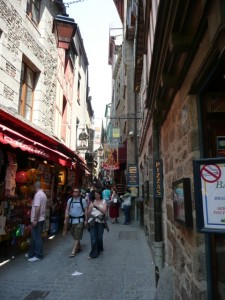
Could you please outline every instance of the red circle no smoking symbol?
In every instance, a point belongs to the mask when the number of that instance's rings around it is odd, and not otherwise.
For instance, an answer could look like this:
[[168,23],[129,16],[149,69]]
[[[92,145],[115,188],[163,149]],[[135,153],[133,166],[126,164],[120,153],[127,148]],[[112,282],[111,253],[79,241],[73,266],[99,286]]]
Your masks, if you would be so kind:
[[211,183],[213,183],[219,180],[221,176],[221,169],[216,165],[204,165],[201,169],[200,174],[204,181]]

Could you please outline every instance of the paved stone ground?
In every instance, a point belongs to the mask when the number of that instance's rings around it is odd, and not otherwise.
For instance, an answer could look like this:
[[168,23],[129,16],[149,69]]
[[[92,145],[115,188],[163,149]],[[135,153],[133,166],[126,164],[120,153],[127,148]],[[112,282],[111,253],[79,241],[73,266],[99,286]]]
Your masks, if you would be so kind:
[[[66,237],[62,237],[61,233],[57,234],[54,239],[44,241],[45,258],[41,261],[33,262],[28,262],[23,253],[17,255],[7,263],[0,267],[0,299],[3,300],[32,300],[36,299],[57,300],[71,300],[75,299],[84,300],[153,300],[155,295],[155,279],[154,266],[150,249],[147,243],[143,228],[136,223],[127,226],[122,224],[123,216],[121,216],[118,224],[109,224],[110,228],[110,232],[104,232],[104,253],[99,256],[99,258],[90,260],[87,259],[90,249],[90,241],[89,232],[85,230],[82,242],[83,251],[78,254],[75,258],[69,258],[72,244],[72,238],[69,232]],[[46,292],[45,296],[41,297],[27,297],[34,291]],[[76,276],[71,276],[75,271],[83,274]]]

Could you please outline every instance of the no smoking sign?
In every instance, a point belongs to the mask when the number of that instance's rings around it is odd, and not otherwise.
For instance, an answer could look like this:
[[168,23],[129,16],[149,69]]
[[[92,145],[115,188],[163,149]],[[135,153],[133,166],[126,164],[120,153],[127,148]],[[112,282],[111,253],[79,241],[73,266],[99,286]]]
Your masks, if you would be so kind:
[[200,171],[202,179],[207,182],[212,183],[216,182],[220,179],[221,175],[221,169],[216,165],[204,165],[201,169],[201,171]]

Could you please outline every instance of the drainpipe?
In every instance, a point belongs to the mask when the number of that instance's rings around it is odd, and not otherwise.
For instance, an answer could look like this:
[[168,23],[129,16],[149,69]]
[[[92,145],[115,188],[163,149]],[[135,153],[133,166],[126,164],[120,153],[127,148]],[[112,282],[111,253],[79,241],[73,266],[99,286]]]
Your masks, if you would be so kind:
[[[157,286],[160,274],[164,266],[164,245],[163,240],[162,219],[162,198],[155,198],[154,196],[154,213],[155,233],[154,249],[155,255],[155,272],[156,286]],[[154,153],[153,154],[154,160],[159,160],[160,158],[159,149],[159,130],[158,126],[153,126],[153,149]]]

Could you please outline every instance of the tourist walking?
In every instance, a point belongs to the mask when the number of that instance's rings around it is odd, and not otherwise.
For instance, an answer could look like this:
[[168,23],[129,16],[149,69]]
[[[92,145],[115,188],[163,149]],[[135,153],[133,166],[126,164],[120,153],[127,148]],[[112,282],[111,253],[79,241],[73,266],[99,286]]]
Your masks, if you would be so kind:
[[119,197],[121,198],[123,202],[124,216],[125,216],[124,225],[129,225],[130,223],[130,217],[131,201],[131,195],[129,187],[128,189],[127,187],[126,192],[123,196]]
[[78,188],[74,188],[72,197],[68,199],[65,214],[64,226],[66,227],[69,226],[71,234],[74,240],[73,248],[69,257],[71,258],[75,257],[76,253],[80,252],[82,250],[80,241],[82,240],[83,232],[84,227],[87,225],[87,203],[85,199],[81,196],[81,190]]
[[102,199],[106,201],[107,205],[107,210],[106,215],[108,218],[109,213],[110,199],[111,193],[110,186],[107,184],[106,184],[103,189],[102,194]]
[[42,235],[43,227],[46,216],[46,209],[47,199],[46,195],[42,189],[41,188],[41,184],[38,180],[35,184],[35,188],[36,192],[33,199],[32,203],[31,214],[31,222],[32,226],[31,235],[31,242],[28,254],[25,255],[28,259],[29,262],[33,262],[38,261],[43,258],[43,244]]
[[97,190],[95,190],[95,199],[94,201],[90,203],[88,211],[89,219],[89,227],[91,242],[91,250],[88,259],[96,258],[100,255],[99,254],[103,252],[104,248],[103,247],[103,236],[105,225],[105,216],[107,209],[107,205],[106,201],[102,199],[102,193],[100,189]]
[[117,222],[117,217],[118,219],[119,215],[120,199],[117,193],[117,192],[116,188],[112,188],[112,193],[110,199],[109,215],[111,220],[112,225],[113,224]]

